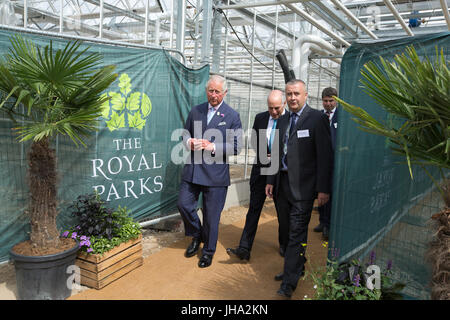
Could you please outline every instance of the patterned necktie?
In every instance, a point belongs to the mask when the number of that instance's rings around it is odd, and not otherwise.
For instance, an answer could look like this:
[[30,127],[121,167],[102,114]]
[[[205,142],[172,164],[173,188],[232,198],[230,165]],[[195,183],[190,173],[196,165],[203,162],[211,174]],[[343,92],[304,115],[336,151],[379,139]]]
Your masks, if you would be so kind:
[[216,108],[212,107],[208,110],[207,121],[207,123],[208,125],[214,115],[215,111],[215,109]]
[[271,152],[271,148],[275,134],[276,125],[277,123],[277,119],[274,119],[273,121],[273,125],[271,130],[269,142],[268,149],[269,147],[269,152]]
[[295,113],[291,113],[290,118],[290,126],[289,131],[286,131],[284,142],[282,160],[282,169],[287,169],[287,162],[288,164],[287,157],[287,147],[289,139],[290,134],[291,134],[294,128],[298,118],[298,115]]
[[290,120],[291,120],[290,124],[289,135],[291,134],[294,128],[297,121],[297,117],[299,116],[295,113],[291,113],[291,115]]

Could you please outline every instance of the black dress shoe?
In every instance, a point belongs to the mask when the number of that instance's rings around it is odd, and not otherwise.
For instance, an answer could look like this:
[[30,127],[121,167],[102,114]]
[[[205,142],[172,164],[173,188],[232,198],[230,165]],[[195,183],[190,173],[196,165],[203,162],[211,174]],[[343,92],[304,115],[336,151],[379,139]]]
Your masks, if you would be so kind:
[[288,285],[284,285],[282,284],[280,288],[277,292],[278,295],[284,297],[284,298],[288,298],[290,299],[292,295],[293,291],[293,289]]
[[204,254],[200,259],[198,265],[201,268],[205,268],[210,266],[212,262],[213,256],[211,255]]
[[328,241],[329,235],[329,228],[325,226],[323,227],[322,236],[323,240],[324,240]]
[[274,276],[275,281],[282,281],[283,279],[283,277],[284,273],[282,272]]
[[313,231],[316,232],[323,232],[323,227],[325,227],[321,224],[320,224],[314,228]]
[[250,257],[250,252],[246,249],[239,247],[235,248],[227,248],[226,251],[228,255],[233,256],[231,255],[237,256],[240,260],[244,260],[249,261]]
[[198,251],[200,246],[201,240],[197,238],[193,238],[192,242],[191,243],[188,247],[185,252],[185,257],[191,257],[195,255]]

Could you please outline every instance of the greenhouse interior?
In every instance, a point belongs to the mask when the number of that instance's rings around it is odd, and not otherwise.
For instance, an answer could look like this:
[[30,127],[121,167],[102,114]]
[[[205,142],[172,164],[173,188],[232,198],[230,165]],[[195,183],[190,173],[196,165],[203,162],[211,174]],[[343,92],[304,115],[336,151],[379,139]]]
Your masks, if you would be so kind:
[[[101,0],[0,0],[0,57],[14,57],[11,37],[19,34],[42,48],[52,44],[54,50],[63,48],[70,42],[79,41],[83,50],[101,53],[104,65],[115,65],[117,78],[103,95],[111,98],[103,112],[99,130],[87,137],[83,147],[74,146],[70,135],[58,135],[52,142],[56,151],[58,179],[58,229],[64,231],[75,223],[69,209],[80,195],[96,192],[111,206],[129,208],[128,215],[144,229],[173,223],[183,228],[177,204],[183,165],[173,159],[181,138],[174,133],[185,126],[191,108],[206,101],[205,86],[210,77],[217,75],[226,79],[227,89],[224,101],[238,113],[244,134],[242,148],[233,156],[229,166],[230,183],[223,211],[238,208],[243,214],[233,239],[217,249],[228,259],[228,247],[238,243],[252,194],[249,184],[257,153],[249,142],[256,115],[267,111],[269,94],[275,90],[285,92],[288,80],[299,79],[306,85],[308,107],[324,111],[322,91],[328,87],[335,88],[342,101],[362,108],[382,123],[400,124],[364,86],[363,71],[368,62],[397,61],[407,48],[414,48],[420,58],[444,65],[439,97],[430,94],[430,100],[443,102],[443,109],[437,118],[439,128],[433,134],[446,136],[440,144],[428,146],[429,159],[422,162],[399,157],[394,133],[410,127],[398,125],[387,138],[361,128],[350,111],[339,102],[339,127],[334,155],[332,194],[330,198],[331,223],[325,240],[309,229],[308,241],[314,237],[321,259],[309,261],[325,266],[333,257],[340,264],[373,259],[375,254],[382,273],[388,265],[392,291],[380,291],[381,299],[392,296],[415,300],[450,299],[448,262],[450,258],[448,252],[441,257],[448,268],[440,273],[427,257],[437,240],[431,217],[448,209],[440,187],[435,181],[448,182],[450,134],[449,96],[450,18],[448,0]],[[19,143],[15,131],[17,124],[6,114],[0,113],[0,147],[5,151],[1,157],[0,268],[11,268],[10,249],[17,243],[29,238],[28,204],[30,197],[27,155],[31,140]],[[227,281],[223,280],[218,290],[194,291],[192,300],[214,299],[273,300],[276,295],[253,294],[266,282],[278,287],[280,283],[257,275],[257,281],[246,279],[259,270],[251,264],[269,264],[272,256],[276,256],[278,269],[282,270],[283,262],[275,249],[267,253],[258,241],[265,242],[257,235],[249,269],[245,270],[243,280],[256,285],[256,289],[246,288],[226,295]],[[113,276],[113,285],[80,281],[90,289],[71,296],[76,299],[191,299],[168,293],[165,288],[160,295],[115,296],[105,290],[114,286],[120,292],[119,283],[128,276],[124,268],[123,274]],[[291,299],[318,298],[317,282],[307,266],[305,281],[301,280]],[[0,272],[0,299],[23,299],[13,285],[16,278]],[[269,206],[271,211],[262,220],[271,218],[274,247],[278,246],[278,213],[272,201],[267,197],[263,211]],[[144,258],[127,264],[132,274],[147,266]],[[0,108],[5,109],[11,95],[0,87]],[[184,262],[183,251],[189,243],[182,230],[181,237],[179,260]],[[24,92],[16,104],[22,113],[21,126],[25,122]],[[309,228],[315,227],[319,221],[315,202]],[[430,156],[441,149],[443,165]],[[443,238],[448,248],[449,224],[447,220]],[[366,272],[358,281],[371,283]],[[343,291],[328,299],[339,299],[346,296]],[[354,285],[355,264],[349,277]],[[258,251],[266,254],[262,260],[258,260]],[[381,287],[385,285],[386,277],[381,276]],[[308,243],[310,255],[315,245]],[[407,91],[398,88],[397,96]],[[218,257],[211,266],[220,265]],[[211,275],[210,283],[217,284]]]

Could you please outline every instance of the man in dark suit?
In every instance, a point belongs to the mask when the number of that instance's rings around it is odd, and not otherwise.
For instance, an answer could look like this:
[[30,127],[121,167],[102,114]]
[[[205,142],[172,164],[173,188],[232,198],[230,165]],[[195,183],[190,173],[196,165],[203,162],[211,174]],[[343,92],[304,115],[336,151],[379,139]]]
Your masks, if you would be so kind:
[[[331,140],[333,152],[332,167],[334,169],[334,153],[336,141],[337,128],[338,124],[338,114],[337,101],[333,97],[338,95],[337,90],[331,87],[326,87],[322,92],[322,101],[324,110],[322,111],[328,116],[330,125]],[[323,205],[318,207],[319,215],[319,225],[314,228],[314,232],[322,232],[322,237],[324,240],[328,240],[330,227],[331,215],[331,199],[332,195],[330,192],[330,200]],[[333,173],[330,175],[333,176]]]
[[[186,258],[196,255],[202,241],[204,244],[198,266],[202,268],[210,266],[216,249],[220,216],[224,206],[228,187],[230,183],[228,156],[236,155],[240,152],[242,145],[242,127],[239,114],[223,101],[227,91],[226,81],[222,76],[212,75],[206,86],[207,102],[193,107],[188,116],[183,136],[183,141],[191,153],[183,169],[177,205],[183,220],[185,228],[185,235],[194,238],[185,253]],[[203,215],[203,225],[197,213],[198,201],[201,192],[203,197],[202,211]]]
[[[278,119],[285,111],[283,104],[283,92],[279,90],[273,90],[269,95],[267,101],[268,107],[268,111],[263,112],[256,115],[252,129],[251,140],[251,144],[256,153],[256,161],[253,165],[250,178],[250,202],[248,211],[246,215],[246,222],[240,239],[239,246],[235,248],[227,248],[227,253],[231,256],[237,256],[239,259],[247,261],[250,259],[250,254],[257,229],[260,216],[266,197],[265,190],[267,173],[265,171],[270,171],[270,155],[276,131]],[[282,247],[280,241],[280,248]]]
[[[314,201],[317,197],[319,206],[325,204],[329,199],[330,188],[331,160],[332,154],[329,121],[325,114],[308,106],[306,102],[307,97],[306,84],[300,80],[292,80],[286,83],[285,93],[290,112],[281,117],[279,121],[280,138],[279,149],[279,169],[278,173],[267,178],[266,194],[270,197],[276,196],[280,216],[284,215],[289,222],[289,239],[285,254],[283,272],[275,277],[276,280],[283,280],[277,293],[284,297],[290,298],[304,272],[305,256],[307,241],[307,233]],[[272,151],[272,161],[276,160]]]

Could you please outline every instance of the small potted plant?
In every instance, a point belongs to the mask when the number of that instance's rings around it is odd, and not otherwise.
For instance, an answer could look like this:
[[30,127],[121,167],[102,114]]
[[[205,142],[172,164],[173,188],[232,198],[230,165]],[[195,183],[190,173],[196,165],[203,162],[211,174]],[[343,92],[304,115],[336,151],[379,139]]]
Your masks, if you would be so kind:
[[71,294],[66,282],[69,276],[66,272],[67,266],[73,264],[78,248],[76,243],[61,238],[56,221],[59,211],[57,197],[57,183],[58,179],[56,155],[52,142],[57,135],[68,135],[77,147],[92,132],[98,129],[98,119],[102,112],[102,106],[109,98],[101,95],[118,76],[113,72],[115,66],[100,66],[102,57],[99,53],[89,53],[87,48],[80,50],[81,42],[70,42],[62,49],[54,50],[52,41],[43,48],[17,35],[11,38],[12,49],[0,59],[0,112],[5,112],[15,125],[14,129],[20,142],[31,142],[28,155],[28,179],[30,192],[28,212],[30,219],[31,228],[29,240],[19,243],[10,250],[10,256],[15,264],[18,299],[65,299]]
[[142,234],[140,225],[129,216],[129,209],[120,206],[115,210],[108,208],[106,202],[97,194],[80,195],[69,209],[77,221],[76,225],[63,233],[63,237],[75,239],[79,242],[80,249],[75,264],[80,268],[81,284],[98,289],[103,287],[143,264],[142,251]]
[[[392,260],[387,263],[385,270],[380,269],[379,280],[379,288],[373,285],[372,279],[368,278],[374,275],[367,272],[369,266],[374,266],[375,260],[375,251],[371,252],[368,262],[364,264],[358,259],[356,259],[338,264],[336,250],[333,250],[332,258],[328,260],[328,265],[322,269],[315,269],[309,273],[314,283],[315,295],[315,299],[320,300],[400,300],[404,297],[399,293],[406,286],[402,283],[394,282],[392,278]],[[368,279],[372,285],[368,285]]]

